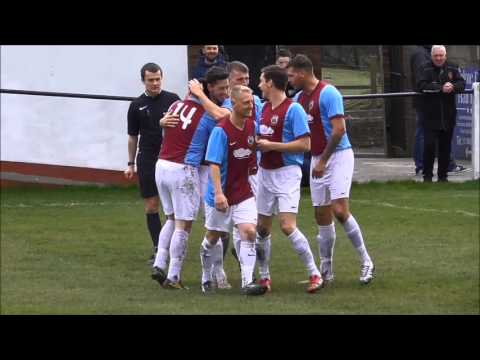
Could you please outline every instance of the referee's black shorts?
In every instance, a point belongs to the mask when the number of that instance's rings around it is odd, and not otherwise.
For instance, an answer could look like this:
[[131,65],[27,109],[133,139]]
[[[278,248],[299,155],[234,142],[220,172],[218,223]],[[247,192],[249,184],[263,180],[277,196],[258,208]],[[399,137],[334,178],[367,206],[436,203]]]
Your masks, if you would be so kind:
[[137,171],[139,182],[140,193],[143,198],[148,198],[158,196],[158,191],[155,179],[155,169],[158,156],[156,155],[147,154],[143,152],[139,152],[136,159],[137,167]]

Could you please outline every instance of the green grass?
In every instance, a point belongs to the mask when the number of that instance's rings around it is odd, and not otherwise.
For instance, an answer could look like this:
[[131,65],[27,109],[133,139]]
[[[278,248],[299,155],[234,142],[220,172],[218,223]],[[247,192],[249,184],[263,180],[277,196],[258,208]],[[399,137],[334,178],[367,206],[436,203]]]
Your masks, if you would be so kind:
[[[337,224],[337,240],[334,258],[335,283],[318,294],[310,295],[305,292],[305,284],[297,283],[307,277],[302,265],[285,236],[280,234],[275,220],[272,247],[272,264],[273,292],[263,297],[247,298],[239,294],[239,272],[232,255],[227,255],[225,267],[234,289],[206,297],[199,290],[200,264],[198,252],[203,230],[200,221],[194,225],[183,273],[184,283],[191,288],[188,292],[178,292],[161,289],[149,276],[150,270],[146,263],[151,247],[143,213],[143,203],[136,188],[105,188],[67,187],[59,189],[3,189],[1,195],[1,314],[479,314],[479,182],[439,184],[401,183],[353,184],[351,208],[362,229],[367,247],[377,266],[377,276],[371,285],[362,286],[358,283],[359,265],[356,254],[341,227]],[[308,238],[316,256],[318,252],[314,238],[316,231],[308,190],[305,189],[301,202],[298,225]]]

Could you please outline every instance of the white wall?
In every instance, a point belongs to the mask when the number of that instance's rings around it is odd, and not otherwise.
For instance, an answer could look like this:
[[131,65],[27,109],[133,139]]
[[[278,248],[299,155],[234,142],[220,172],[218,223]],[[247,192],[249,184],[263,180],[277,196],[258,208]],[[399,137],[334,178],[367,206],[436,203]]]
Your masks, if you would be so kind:
[[[1,94],[1,160],[117,170],[125,169],[127,160],[127,119],[128,101],[96,100],[25,95]],[[187,46],[1,46],[1,88],[12,89],[80,93],[139,97],[144,88],[140,78],[140,69],[146,62],[154,62],[160,65],[164,73],[163,88],[183,97],[187,90],[188,73],[187,64]]]

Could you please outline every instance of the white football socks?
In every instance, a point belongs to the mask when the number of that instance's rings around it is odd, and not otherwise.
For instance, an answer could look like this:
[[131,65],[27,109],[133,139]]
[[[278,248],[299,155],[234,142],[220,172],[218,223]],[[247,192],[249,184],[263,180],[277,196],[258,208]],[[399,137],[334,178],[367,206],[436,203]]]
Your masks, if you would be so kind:
[[301,231],[297,227],[288,237],[292,244],[294,249],[304,264],[310,276],[315,275],[321,275],[315,263],[314,258],[309,245],[308,241]]
[[372,262],[366,249],[361,231],[358,224],[352,214],[342,225],[347,235],[358,254],[362,263],[370,263]]
[[237,257],[240,252],[240,244],[241,240],[240,233],[237,227],[234,226],[233,229],[232,234],[233,238],[233,242],[237,255]]
[[255,264],[256,259],[255,242],[245,241],[241,240],[240,247],[239,257],[241,269],[242,283],[242,287],[243,287],[253,282],[253,275]]
[[160,232],[159,237],[158,248],[157,252],[153,266],[158,267],[164,270],[166,270],[168,266],[169,249],[173,233],[175,229],[175,221],[173,220],[167,219]]
[[205,236],[201,244],[200,251],[200,257],[202,268],[202,284],[208,281],[212,281],[212,266],[213,264],[211,251],[213,247],[208,241]]
[[218,239],[217,243],[213,246],[210,252],[212,257],[213,271],[217,279],[222,278],[222,280],[225,276],[225,273],[223,267],[223,244],[221,239]]
[[263,254],[264,255],[257,258],[258,261],[259,273],[261,279],[266,279],[264,278],[270,279],[269,265],[270,261],[271,253],[271,234],[265,237],[261,237],[257,232],[256,239],[256,245]]
[[170,249],[170,261],[167,278],[172,281],[176,281],[180,280],[181,276],[180,275],[184,259],[186,258],[187,244],[189,233],[182,230],[175,230],[172,237]]
[[335,227],[333,222],[329,225],[324,226],[320,225],[318,227],[318,234],[316,238],[319,250],[320,262],[320,269],[323,274],[329,267],[331,271],[333,259],[333,254],[336,236]]

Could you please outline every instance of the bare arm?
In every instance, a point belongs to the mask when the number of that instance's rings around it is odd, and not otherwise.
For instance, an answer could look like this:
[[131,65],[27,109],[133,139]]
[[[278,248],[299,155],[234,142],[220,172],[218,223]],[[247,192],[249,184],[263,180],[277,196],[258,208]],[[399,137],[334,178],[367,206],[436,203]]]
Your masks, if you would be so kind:
[[333,128],[332,130],[332,134],[321,156],[319,161],[314,168],[312,172],[312,178],[318,178],[322,177],[327,163],[331,155],[332,155],[343,136],[346,132],[346,129],[344,117],[337,117],[330,119]]
[[274,151],[283,152],[289,152],[293,153],[300,152],[306,152],[310,151],[311,143],[310,136],[304,136],[292,141],[287,143],[277,142],[273,142],[265,139],[261,139],[257,140],[257,148],[264,152]]
[[225,212],[229,208],[228,202],[223,192],[221,184],[221,177],[220,166],[216,164],[210,163],[210,172],[214,188],[215,198],[215,208],[220,211]]
[[[138,136],[134,136],[130,135],[128,137],[128,162],[130,163],[134,163],[135,161],[135,157],[137,152]],[[134,174],[134,165],[128,165],[128,167],[124,172],[125,177],[128,179],[132,179]]]
[[190,92],[198,98],[202,104],[206,112],[208,113],[217,121],[229,115],[230,115],[230,110],[220,107],[210,100],[206,95],[203,90],[202,84],[195,79],[189,81],[189,88]]

